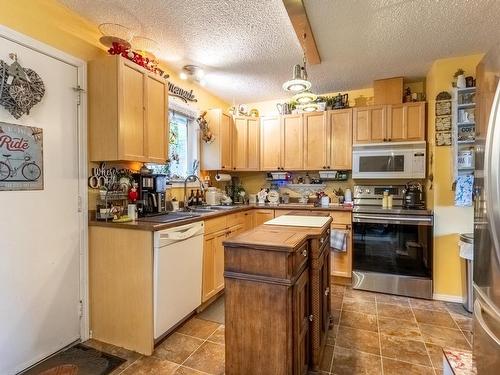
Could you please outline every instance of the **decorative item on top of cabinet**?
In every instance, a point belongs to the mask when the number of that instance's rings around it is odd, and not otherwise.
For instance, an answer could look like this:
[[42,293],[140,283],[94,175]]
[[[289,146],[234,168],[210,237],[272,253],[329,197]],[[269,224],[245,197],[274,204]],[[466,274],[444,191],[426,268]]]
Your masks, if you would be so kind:
[[258,171],[260,166],[260,126],[259,119],[255,117],[245,116],[233,117],[234,124],[232,141],[233,147],[232,153],[233,157],[233,170],[244,171]]
[[206,143],[212,143],[215,139],[214,135],[213,134],[210,129],[208,122],[205,118],[206,114],[207,116],[207,111],[203,111],[196,120],[198,124],[201,131],[201,140]]
[[403,100],[403,77],[395,77],[386,79],[374,80],[373,84],[374,94],[374,105],[380,105],[401,104]]
[[168,119],[167,112],[168,104],[167,81],[132,62],[119,56],[107,56],[89,63],[89,160],[94,161],[132,161],[164,163],[167,158],[167,149]]
[[231,142],[233,134],[233,121],[231,117],[220,109],[209,109],[207,112],[206,119],[214,138],[213,143],[208,143],[202,142],[201,147],[201,170],[232,170],[232,142]]

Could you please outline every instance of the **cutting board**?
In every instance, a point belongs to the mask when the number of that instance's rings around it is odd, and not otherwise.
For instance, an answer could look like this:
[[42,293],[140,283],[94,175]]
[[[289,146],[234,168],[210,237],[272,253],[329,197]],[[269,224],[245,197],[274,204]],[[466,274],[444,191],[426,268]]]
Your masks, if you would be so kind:
[[320,216],[322,217],[314,216],[304,216],[288,215],[285,215],[275,218],[264,223],[264,224],[268,225],[291,226],[322,228],[328,221],[330,217]]

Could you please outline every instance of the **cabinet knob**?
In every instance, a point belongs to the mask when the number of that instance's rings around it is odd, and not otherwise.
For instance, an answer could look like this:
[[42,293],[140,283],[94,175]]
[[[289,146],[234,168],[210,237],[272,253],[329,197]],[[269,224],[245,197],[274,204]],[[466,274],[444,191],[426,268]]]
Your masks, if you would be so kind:
[[328,286],[325,290],[325,296],[328,296],[330,292],[330,288]]
[[385,138],[384,137],[383,142],[386,142],[388,140]]
[[325,240],[324,238],[321,238],[320,241],[321,244],[323,244]]
[[390,137],[388,140],[388,142],[391,142],[392,141]]
[[312,314],[308,316],[309,321],[312,322],[314,318],[314,317]]
[[306,249],[305,248],[302,252],[302,255],[305,257],[307,257],[308,253]]
[[330,166],[327,166],[328,169],[330,169]]

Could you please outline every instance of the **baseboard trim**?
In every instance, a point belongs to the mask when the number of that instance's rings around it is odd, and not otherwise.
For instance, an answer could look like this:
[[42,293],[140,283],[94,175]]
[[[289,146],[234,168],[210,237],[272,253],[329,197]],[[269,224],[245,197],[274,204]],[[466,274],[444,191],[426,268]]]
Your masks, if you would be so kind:
[[459,296],[452,295],[438,294],[434,293],[433,295],[433,299],[447,302],[463,303],[464,302],[463,297]]

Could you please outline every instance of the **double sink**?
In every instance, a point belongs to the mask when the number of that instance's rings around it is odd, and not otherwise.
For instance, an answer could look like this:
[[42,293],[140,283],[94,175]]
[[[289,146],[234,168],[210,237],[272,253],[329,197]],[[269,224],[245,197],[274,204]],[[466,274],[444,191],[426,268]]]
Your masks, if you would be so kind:
[[204,214],[208,214],[217,212],[234,210],[235,206],[221,206],[216,205],[212,206],[199,206],[182,211],[170,212],[161,215],[151,216],[140,218],[136,221],[142,222],[163,223],[173,222],[203,216]]

